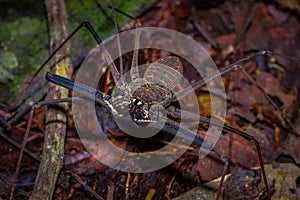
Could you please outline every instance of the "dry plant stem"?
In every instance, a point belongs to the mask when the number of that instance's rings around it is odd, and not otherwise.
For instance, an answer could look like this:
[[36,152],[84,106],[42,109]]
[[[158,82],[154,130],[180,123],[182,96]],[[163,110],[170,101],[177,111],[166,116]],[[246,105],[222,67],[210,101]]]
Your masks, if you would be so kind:
[[[63,165],[64,149],[66,126],[66,116],[64,111],[66,108],[66,103],[59,109],[50,106],[47,110],[46,119],[46,129],[44,139],[43,153],[41,162],[33,191],[30,199],[52,199],[53,194],[58,175]],[[52,53],[68,35],[67,30],[67,23],[65,5],[64,1],[56,0],[46,0],[45,2],[48,16],[50,35],[50,47]],[[55,67],[51,70],[52,72],[69,78],[72,72],[72,67],[70,63],[70,59],[67,57],[71,51],[68,43],[54,56]],[[66,98],[68,95],[68,91],[59,87],[54,85],[50,85],[46,99],[53,99]],[[61,59],[62,61],[58,63]]]
[[170,200],[171,189],[176,177],[176,175],[178,171],[178,170],[183,163],[183,160],[181,159],[179,159],[176,167],[176,171],[174,175],[172,177],[168,185],[167,190],[167,195],[169,200]]
[[[27,126],[26,131],[22,144],[19,158],[18,159],[16,170],[14,176],[11,181],[12,186],[11,191],[10,200],[12,200],[14,198],[15,182],[17,181],[17,177],[19,173],[20,169],[20,167],[24,151],[27,139],[28,139],[29,132],[30,126]],[[32,112],[30,112],[29,121],[32,121],[33,115],[34,106],[33,108],[32,106]]]
[[[12,139],[2,132],[1,128],[0,131],[0,137],[1,137],[5,140],[10,144],[14,146],[15,147],[20,150],[22,149],[22,145]],[[24,153],[28,155],[30,157],[39,162],[40,160],[34,153],[29,150],[25,148],[24,151]]]
[[212,44],[213,47],[217,49],[218,49],[218,45],[216,44],[215,40],[212,39],[212,38],[205,29],[202,28],[200,24],[199,25],[196,21],[192,21],[192,23],[193,23],[195,27],[207,41],[211,44]]
[[105,200],[97,193],[85,182],[76,174],[70,171],[67,172],[70,173],[72,176],[74,178],[83,186],[86,191],[90,192],[92,196],[96,199],[101,200]]
[[221,158],[224,163],[223,173],[222,174],[218,189],[217,194],[216,200],[219,200],[222,192],[222,188],[224,184],[225,177],[229,169],[229,159],[225,156],[224,156],[219,152],[214,149],[213,148],[213,152]]
[[[5,136],[1,136],[6,139],[8,142],[12,144],[16,147],[20,149],[20,152],[16,168],[15,173],[11,181],[11,192],[10,199],[12,200],[14,196],[13,197],[16,183],[17,182],[17,178],[19,174],[21,163],[23,156],[24,152],[25,153],[34,159],[39,162],[41,161],[38,157],[27,149],[25,148],[28,138],[30,132],[30,128],[32,123],[34,112],[35,109],[39,107],[51,104],[59,103],[64,102],[68,102],[72,101],[72,98],[68,98],[64,99],[58,99],[41,102],[36,103],[34,106],[32,106],[29,117],[26,129],[22,143],[22,145],[20,145],[7,137],[4,135]],[[2,134],[1,131],[0,134]]]

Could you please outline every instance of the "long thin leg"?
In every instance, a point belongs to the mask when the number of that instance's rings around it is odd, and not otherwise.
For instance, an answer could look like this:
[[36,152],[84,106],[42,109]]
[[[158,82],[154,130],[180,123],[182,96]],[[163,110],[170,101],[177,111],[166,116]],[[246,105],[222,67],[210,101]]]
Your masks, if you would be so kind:
[[218,72],[207,77],[195,83],[181,91],[177,93],[171,98],[170,99],[163,102],[162,105],[166,109],[171,103],[192,93],[197,89],[203,86],[208,82],[216,78],[234,71],[240,70],[252,84],[254,84],[265,96],[269,102],[273,105],[276,110],[278,110],[292,129],[294,134],[299,135],[291,122],[272,99],[267,95],[262,86],[261,86],[253,80],[249,74],[242,68],[240,64],[254,58],[259,56],[272,55],[272,54],[296,61],[300,61],[300,59],[293,57],[284,55],[270,51],[265,50],[267,51],[261,51],[244,58],[229,65]]
[[50,55],[43,63],[40,67],[35,73],[26,85],[16,100],[15,99],[14,105],[16,105],[19,101],[21,97],[28,88],[31,83],[33,80],[37,75],[56,54],[81,28],[85,27],[90,33],[94,38],[101,49],[104,52],[107,63],[110,64],[110,69],[112,73],[113,78],[116,85],[116,86],[120,86],[120,85],[119,81],[121,76],[116,67],[110,55],[103,44],[101,39],[92,26],[89,22],[82,22],[57,48]]
[[[188,129],[179,125],[177,122],[167,119],[167,120],[164,127],[163,126],[163,130],[174,135],[178,135],[177,132],[183,133],[183,139],[190,141],[194,142],[192,143],[198,145],[208,150],[213,152],[224,162],[224,166],[220,182],[218,189],[216,200],[218,200],[219,199],[221,194],[224,181],[226,175],[228,171],[229,165],[229,159],[216,149],[211,146],[211,145],[206,143],[204,139],[198,136],[194,133]],[[268,192],[268,188],[267,186],[267,190]]]
[[[131,67],[131,80],[135,80],[135,79],[139,78],[137,66],[138,66],[138,50],[139,46],[140,30],[136,29],[135,45]],[[113,10],[114,17],[115,30],[115,34],[119,33],[118,32],[118,29],[116,20],[115,11],[116,11],[129,18],[135,21],[135,28],[139,28],[141,25],[140,20],[137,18],[126,13],[125,12],[114,7],[113,1],[111,0],[111,5],[106,5]],[[119,37],[117,36],[118,47],[119,55],[121,55],[121,46],[119,41]],[[122,64],[120,64],[120,74],[123,74],[123,69]],[[101,5],[106,3],[102,2],[101,2],[97,0],[96,2],[101,6]],[[122,62],[122,57],[120,56],[120,63],[123,63]]]
[[[119,56],[120,68],[120,76],[118,80],[118,81],[121,87],[122,86],[123,86],[122,76],[123,72],[123,66],[122,53],[120,40],[118,32],[118,28],[117,23],[116,14],[114,6],[114,4],[113,0],[109,1],[111,2],[111,6],[113,15],[113,18],[115,29],[114,31],[117,39],[117,43]],[[117,81],[115,80],[114,80],[115,82]]]
[[165,110],[167,114],[177,118],[180,118],[184,120],[199,121],[206,124],[210,124],[217,127],[222,128],[227,131],[231,132],[238,135],[242,137],[248,141],[255,144],[255,148],[256,147],[260,165],[262,172],[263,178],[267,192],[268,196],[268,199],[271,199],[270,192],[267,179],[266,172],[265,172],[263,160],[260,146],[258,141],[252,136],[244,132],[238,130],[232,127],[221,124],[219,122],[203,117],[197,115],[183,110],[179,110],[172,106]]
[[237,70],[240,70],[241,68],[240,64],[256,57],[261,56],[268,55],[272,55],[272,54],[296,61],[300,61],[300,59],[293,57],[284,55],[270,51],[264,50],[266,51],[261,51],[244,58],[237,61],[220,70],[220,71],[214,74],[210,75],[206,78],[199,81],[191,85],[191,87],[189,87],[181,91],[176,94],[170,99],[164,102],[162,105],[166,106],[175,101],[176,99],[185,97],[186,96],[190,94],[195,90],[203,86],[208,82],[216,78],[217,77],[224,75]]
[[[138,65],[138,54],[139,48],[140,42],[139,44],[140,38],[140,29],[135,29],[136,33],[135,40],[135,46],[134,48],[132,61],[131,68],[131,81],[133,81],[139,78]],[[137,19],[136,27],[138,28],[140,25],[139,19],[138,21]]]
[[[137,67],[138,65],[138,51],[139,47],[140,31],[139,29],[134,29],[136,30],[135,43],[135,47],[133,52],[133,56],[131,66],[131,81],[135,80],[135,79],[139,78],[139,75]],[[139,28],[141,25],[140,21],[139,19],[128,14],[114,7],[112,2],[111,6],[109,5],[108,5],[113,11],[113,13],[115,13],[114,11],[116,11],[129,18],[135,21],[135,28]],[[116,24],[115,15],[114,15],[115,33],[119,32],[118,31]],[[120,73],[123,74],[121,71],[121,67],[120,69]],[[121,55],[121,53],[118,54]],[[118,37],[117,39],[119,40]],[[121,64],[121,59],[120,62]],[[119,51],[120,53],[120,50]]]
[[238,65],[255,57],[269,53],[271,53],[268,51],[263,51],[254,54],[248,57],[242,59],[238,61],[233,63],[222,69],[218,72],[211,75],[195,83],[181,91],[175,94],[174,95],[173,97],[166,101],[162,103],[162,106],[166,108],[169,105],[173,102],[180,98],[182,98],[192,93],[199,88],[200,88],[205,85],[206,85],[206,83],[216,78],[228,73],[235,71],[239,69]]
[[83,22],[84,28],[85,26],[88,30],[93,36],[97,43],[101,49],[105,54],[106,61],[107,61],[109,65],[110,63],[110,67],[115,84],[119,87],[122,84],[119,81],[121,76],[117,69],[117,68],[114,63],[109,53],[106,49],[104,45],[103,44],[102,40],[98,35],[92,26],[89,22]]

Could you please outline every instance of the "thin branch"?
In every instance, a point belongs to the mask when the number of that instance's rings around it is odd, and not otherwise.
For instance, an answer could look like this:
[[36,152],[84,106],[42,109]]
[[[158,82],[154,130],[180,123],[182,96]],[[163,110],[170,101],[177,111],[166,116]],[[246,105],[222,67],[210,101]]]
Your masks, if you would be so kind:
[[[66,115],[64,111],[61,111],[67,109],[66,103],[60,107],[64,109],[58,109],[54,107],[48,107],[46,115],[46,130],[44,140],[43,153],[41,162],[33,191],[30,199],[52,199],[53,194],[58,176],[63,166],[64,150],[66,127]],[[54,52],[68,36],[67,28],[68,26],[65,5],[65,1],[55,0],[46,0],[45,3],[47,10],[50,34],[50,46],[51,52]],[[70,58],[67,56],[70,55],[70,48],[69,43],[66,43],[55,55],[52,62],[57,63],[54,68],[51,69],[52,73],[59,74],[65,77],[69,77],[72,73],[72,68]],[[68,95],[68,91],[58,86],[50,85],[46,99],[55,99],[66,98]]]

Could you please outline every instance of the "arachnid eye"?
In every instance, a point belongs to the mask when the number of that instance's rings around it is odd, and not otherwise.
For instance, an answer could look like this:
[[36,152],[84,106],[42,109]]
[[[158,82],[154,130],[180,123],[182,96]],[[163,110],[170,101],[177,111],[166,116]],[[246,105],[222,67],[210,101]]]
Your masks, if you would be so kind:
[[142,99],[138,97],[134,97],[130,100],[130,104],[129,107],[136,106],[140,106],[144,105],[144,103]]
[[138,105],[139,101],[140,102],[139,98],[134,98],[133,103],[134,105]]
[[138,105],[141,100],[139,98],[135,97],[134,96],[131,100],[130,98],[129,107],[129,108],[133,108],[131,107]]
[[150,117],[148,117],[148,112],[147,107],[142,99],[143,98],[138,97],[134,97],[130,100],[129,109],[130,107],[129,112],[131,116],[134,121],[141,120],[146,120]]
[[170,91],[167,95],[167,98],[170,99],[173,97],[173,93],[171,92]]

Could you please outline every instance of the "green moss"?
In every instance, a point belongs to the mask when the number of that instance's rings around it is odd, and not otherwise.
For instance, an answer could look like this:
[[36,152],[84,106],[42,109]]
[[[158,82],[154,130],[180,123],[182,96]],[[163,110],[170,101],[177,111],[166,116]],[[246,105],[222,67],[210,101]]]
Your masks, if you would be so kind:
[[[46,21],[47,14],[42,10],[43,6],[32,0],[26,0],[26,5],[34,5],[22,10],[18,7],[14,7],[14,3],[7,3],[0,2],[1,9],[14,14],[6,15],[1,15],[0,28],[0,52],[2,56],[0,56],[0,64],[2,69],[0,72],[0,94],[10,94],[8,95],[0,95],[0,101],[11,103],[19,93],[24,84],[28,81],[43,62],[49,56],[48,31]],[[102,38],[106,38],[111,34],[114,26],[113,22],[112,11],[107,5],[111,5],[109,0],[100,0],[102,7],[96,4],[95,0],[66,0],[66,6],[69,23],[69,33],[83,21],[90,21],[98,33]],[[95,47],[96,43],[91,35],[85,30],[81,30],[71,41],[71,57],[74,64],[79,63],[80,59],[87,55],[90,50]],[[140,0],[131,0],[127,1],[115,0],[115,7],[133,16],[137,15],[141,7],[148,7],[154,0],[150,1]],[[122,24],[129,20],[127,17],[117,12],[117,18],[118,24]],[[29,11],[32,6],[33,10]]]
[[1,82],[5,82],[4,83],[13,78],[13,70],[15,70],[18,66],[18,62],[16,57],[14,53],[13,52],[9,52],[5,51],[0,53],[0,78]]
[[2,27],[0,31],[1,45],[3,49],[1,53],[0,62],[1,68],[0,77],[1,83],[0,88],[1,92],[9,93],[9,96],[5,95],[0,95],[0,101],[6,101],[10,102],[14,100],[19,90],[32,75],[39,67],[41,63],[46,57],[48,53],[48,45],[47,34],[45,22],[38,19],[26,17],[22,17],[12,22],[0,22],[0,27]]

